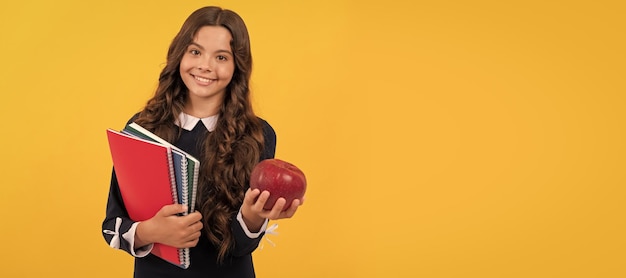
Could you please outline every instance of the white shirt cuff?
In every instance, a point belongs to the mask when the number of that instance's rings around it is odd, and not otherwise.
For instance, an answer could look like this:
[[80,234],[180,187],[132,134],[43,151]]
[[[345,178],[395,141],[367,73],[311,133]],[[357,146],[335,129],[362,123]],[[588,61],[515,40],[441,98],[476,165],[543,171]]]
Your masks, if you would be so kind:
[[148,255],[151,251],[153,247],[153,244],[150,244],[137,249],[135,249],[134,244],[135,235],[137,226],[140,222],[135,222],[126,233],[125,233],[121,236],[129,243],[131,255],[137,257],[144,257]]
[[249,238],[257,238],[266,230],[269,220],[266,218],[262,226],[259,231],[259,232],[254,233],[249,230],[243,219],[243,217],[240,209],[236,217],[241,226],[245,233]]

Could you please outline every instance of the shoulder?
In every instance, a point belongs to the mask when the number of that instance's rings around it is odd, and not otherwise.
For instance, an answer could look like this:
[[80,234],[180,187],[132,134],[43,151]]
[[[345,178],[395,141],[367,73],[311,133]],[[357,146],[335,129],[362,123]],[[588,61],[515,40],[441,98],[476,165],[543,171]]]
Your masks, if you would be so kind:
[[259,117],[260,122],[263,130],[264,142],[264,146],[263,151],[261,156],[261,160],[270,158],[274,158],[275,154],[276,146],[276,135],[275,131],[271,125],[265,120]]
[[270,139],[275,142],[276,140],[276,135],[275,131],[271,125],[265,120],[259,117],[258,118],[262,127],[264,136],[266,140]]
[[140,113],[141,112],[138,112],[136,113],[128,120],[126,124],[128,125],[129,124],[135,121],[138,117]]

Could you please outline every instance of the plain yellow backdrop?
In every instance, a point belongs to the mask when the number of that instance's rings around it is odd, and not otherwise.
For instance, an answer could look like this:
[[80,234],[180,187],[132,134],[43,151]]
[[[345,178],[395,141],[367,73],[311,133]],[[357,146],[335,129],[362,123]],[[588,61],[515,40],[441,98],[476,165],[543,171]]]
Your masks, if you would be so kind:
[[134,1],[14,1],[0,3],[0,108],[2,136],[0,212],[1,277],[131,277],[132,257],[108,247],[101,236],[111,165],[104,129],[121,128],[128,118],[142,107],[154,91],[169,43],[186,17],[196,8],[212,4],[235,10],[244,18],[250,30],[254,62],[252,85],[255,111],[273,125],[278,135],[277,157],[293,162],[306,172],[309,184],[306,203],[293,219],[278,221],[279,233],[254,254],[258,277],[626,277],[626,241],[625,52],[626,10],[620,1]]

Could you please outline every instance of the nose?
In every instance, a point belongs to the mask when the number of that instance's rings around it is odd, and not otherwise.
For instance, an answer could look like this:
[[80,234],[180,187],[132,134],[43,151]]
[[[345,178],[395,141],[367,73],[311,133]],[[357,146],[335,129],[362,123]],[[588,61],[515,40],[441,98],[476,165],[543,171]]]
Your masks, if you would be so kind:
[[202,71],[212,71],[213,65],[210,58],[208,57],[200,57],[198,63],[198,69]]

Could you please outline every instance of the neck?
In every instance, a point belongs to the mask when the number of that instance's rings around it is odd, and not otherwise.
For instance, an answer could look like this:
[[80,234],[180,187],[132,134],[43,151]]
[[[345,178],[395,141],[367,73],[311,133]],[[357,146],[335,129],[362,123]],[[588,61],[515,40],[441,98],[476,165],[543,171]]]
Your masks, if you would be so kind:
[[185,105],[184,109],[184,113],[199,118],[204,118],[208,117],[213,116],[219,113],[222,102],[221,97],[219,100],[213,99],[201,99],[190,96],[190,98]]

